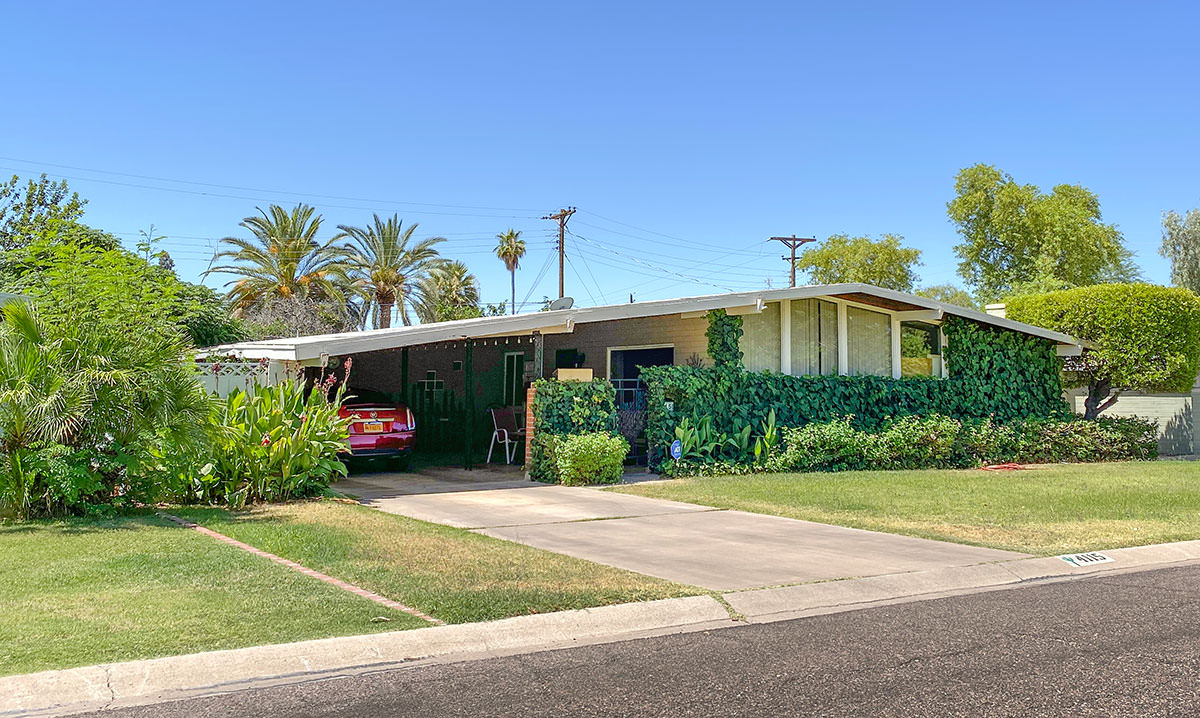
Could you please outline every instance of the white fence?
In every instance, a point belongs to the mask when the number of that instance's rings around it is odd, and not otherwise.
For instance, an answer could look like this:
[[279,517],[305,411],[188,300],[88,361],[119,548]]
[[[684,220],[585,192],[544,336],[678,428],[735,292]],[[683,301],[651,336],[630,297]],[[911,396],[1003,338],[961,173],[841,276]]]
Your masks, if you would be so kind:
[[210,392],[224,398],[237,388],[251,393],[259,386],[273,384],[283,377],[284,371],[280,363],[266,360],[245,360],[227,357],[196,360],[198,377],[204,387]]

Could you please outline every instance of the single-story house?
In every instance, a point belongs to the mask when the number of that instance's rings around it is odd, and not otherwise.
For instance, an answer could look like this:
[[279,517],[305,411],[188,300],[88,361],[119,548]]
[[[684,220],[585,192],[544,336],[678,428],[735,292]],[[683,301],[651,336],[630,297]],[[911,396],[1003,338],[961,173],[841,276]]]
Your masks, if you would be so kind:
[[447,407],[464,413],[457,416],[492,431],[484,412],[489,407],[523,408],[528,383],[562,368],[584,369],[615,384],[620,404],[632,407],[639,400],[639,366],[711,364],[707,345],[708,311],[718,309],[743,317],[742,349],[746,369],[779,371],[795,375],[834,374],[873,374],[898,378],[915,375],[946,376],[941,356],[945,340],[939,327],[944,316],[953,315],[1052,341],[1062,356],[1079,354],[1081,345],[1068,335],[924,297],[857,283],[753,291],[489,317],[392,328],[231,344],[207,350],[213,356],[234,356],[263,368],[263,377],[319,373],[323,367],[339,367],[352,356],[351,387],[396,395],[422,411],[440,407],[442,424],[448,423]]

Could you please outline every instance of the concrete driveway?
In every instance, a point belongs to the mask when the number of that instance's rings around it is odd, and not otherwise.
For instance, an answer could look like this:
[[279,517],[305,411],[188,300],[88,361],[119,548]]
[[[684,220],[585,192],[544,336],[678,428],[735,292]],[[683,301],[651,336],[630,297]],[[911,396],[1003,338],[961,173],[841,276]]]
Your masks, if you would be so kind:
[[486,471],[452,473],[380,474],[341,481],[336,488],[359,497],[364,503],[387,512],[476,531],[483,534],[683,583],[721,591],[914,571],[1008,560],[1025,556],[1018,553],[955,544],[609,492],[591,488],[544,485]]

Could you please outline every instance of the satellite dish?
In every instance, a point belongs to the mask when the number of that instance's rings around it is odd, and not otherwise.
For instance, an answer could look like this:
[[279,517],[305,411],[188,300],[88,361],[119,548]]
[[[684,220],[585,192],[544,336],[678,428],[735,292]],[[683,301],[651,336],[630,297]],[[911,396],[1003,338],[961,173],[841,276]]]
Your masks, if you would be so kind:
[[573,297],[562,297],[552,302],[548,305],[547,310],[551,311],[569,309],[573,307],[574,301]]

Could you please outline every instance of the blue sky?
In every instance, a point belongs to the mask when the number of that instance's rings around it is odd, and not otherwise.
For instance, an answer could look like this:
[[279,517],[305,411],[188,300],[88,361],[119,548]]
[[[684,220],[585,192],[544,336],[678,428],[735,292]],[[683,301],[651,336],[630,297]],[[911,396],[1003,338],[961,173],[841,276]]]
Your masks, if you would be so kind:
[[1157,254],[1162,211],[1200,206],[1197,7],[1187,3],[898,3],[519,3],[10,3],[0,32],[7,60],[0,128],[0,173],[63,177],[90,202],[85,221],[136,243],[138,230],[156,224],[184,279],[196,280],[207,265],[215,239],[240,232],[236,224],[259,204],[309,202],[323,211],[327,225],[368,223],[373,210],[419,223],[418,236],[445,235],[444,253],[470,263],[489,302],[508,297],[508,274],[490,252],[497,231],[522,229],[530,250],[517,277],[518,297],[556,295],[555,265],[533,284],[552,252],[552,224],[537,218],[569,204],[580,209],[569,225],[567,291],[585,304],[668,297],[785,284],[787,268],[768,236],[899,233],[924,252],[921,284],[955,282],[954,232],[944,216],[956,170],[979,161],[997,165],[1024,183],[1081,183],[1099,194],[1106,221],[1118,223],[1149,281],[1167,282],[1168,266]]

